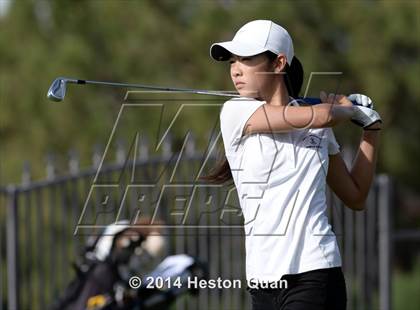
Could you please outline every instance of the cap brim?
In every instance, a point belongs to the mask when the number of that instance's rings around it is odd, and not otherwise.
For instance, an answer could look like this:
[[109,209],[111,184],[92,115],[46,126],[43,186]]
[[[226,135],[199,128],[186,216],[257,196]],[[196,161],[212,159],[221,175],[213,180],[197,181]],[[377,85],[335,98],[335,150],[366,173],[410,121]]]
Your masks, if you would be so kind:
[[268,50],[263,48],[253,46],[245,43],[230,41],[222,42],[212,44],[210,48],[210,56],[214,59],[218,61],[225,61],[230,59],[232,53],[238,56],[251,56],[259,54]]

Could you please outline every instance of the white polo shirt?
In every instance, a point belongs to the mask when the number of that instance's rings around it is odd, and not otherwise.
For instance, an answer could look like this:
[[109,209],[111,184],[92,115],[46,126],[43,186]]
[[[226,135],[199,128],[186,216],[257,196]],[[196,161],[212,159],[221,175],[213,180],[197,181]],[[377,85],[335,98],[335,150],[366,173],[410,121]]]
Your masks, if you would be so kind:
[[309,129],[301,129],[280,133],[257,133],[242,136],[244,125],[253,113],[266,102],[248,98],[235,98],[225,102],[220,113],[221,131],[226,154],[232,173],[244,219],[246,258],[246,280],[269,281],[279,281],[284,274],[293,274],[317,269],[341,266],[341,259],[337,242],[326,214],[326,178],[329,160],[328,155],[338,153],[340,147],[331,128]]

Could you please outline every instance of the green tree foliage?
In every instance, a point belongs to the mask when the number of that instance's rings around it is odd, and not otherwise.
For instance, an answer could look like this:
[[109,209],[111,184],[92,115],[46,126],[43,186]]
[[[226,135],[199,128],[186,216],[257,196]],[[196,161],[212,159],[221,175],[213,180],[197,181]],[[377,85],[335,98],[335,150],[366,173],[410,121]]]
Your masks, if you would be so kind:
[[[378,171],[391,173],[413,187],[420,185],[417,173],[420,169],[420,145],[417,141],[420,133],[420,122],[416,119],[420,115],[419,60],[419,30],[420,3],[416,1],[242,1],[227,0],[209,1],[113,1],[109,0],[75,1],[44,1],[14,0],[7,15],[0,17],[0,100],[1,183],[19,182],[20,170],[25,159],[31,161],[35,178],[42,178],[46,151],[54,151],[64,166],[69,148],[75,148],[81,152],[82,164],[88,164],[93,144],[98,141],[106,142],[124,96],[124,90],[94,87],[70,87],[65,102],[53,104],[46,99],[46,90],[57,75],[89,79],[209,89],[233,89],[226,64],[213,62],[209,57],[210,43],[231,39],[235,31],[246,22],[253,19],[271,19],[286,27],[294,38],[295,52],[304,65],[307,84],[311,72],[343,72],[340,76],[314,76],[307,95],[317,96],[321,89],[343,93],[362,92],[372,97],[385,122],[385,128],[381,135],[381,147]],[[341,143],[351,141],[357,145],[361,130],[351,124],[339,126],[337,137]],[[191,126],[201,134],[208,130],[199,126],[208,113],[204,109],[191,116]],[[146,128],[152,126],[150,117],[145,117],[142,122]]]

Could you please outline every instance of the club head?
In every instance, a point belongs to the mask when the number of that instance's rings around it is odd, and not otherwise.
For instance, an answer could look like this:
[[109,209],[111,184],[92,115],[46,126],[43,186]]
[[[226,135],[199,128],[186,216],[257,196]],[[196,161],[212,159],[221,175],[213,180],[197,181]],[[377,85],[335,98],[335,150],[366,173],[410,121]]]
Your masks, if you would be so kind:
[[58,78],[53,81],[53,82],[50,87],[47,94],[47,98],[53,101],[58,102],[62,101],[64,99],[66,91],[66,80],[62,78]]

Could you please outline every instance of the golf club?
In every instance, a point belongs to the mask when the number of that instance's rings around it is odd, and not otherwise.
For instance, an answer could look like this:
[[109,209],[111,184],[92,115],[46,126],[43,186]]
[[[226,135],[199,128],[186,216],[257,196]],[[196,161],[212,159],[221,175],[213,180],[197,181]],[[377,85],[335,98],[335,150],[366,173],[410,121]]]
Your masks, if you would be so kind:
[[75,79],[71,78],[59,77],[54,80],[49,89],[47,94],[47,98],[53,101],[58,102],[64,100],[66,92],[67,83],[83,85],[84,84],[106,85],[107,86],[127,88],[135,88],[155,90],[173,92],[191,93],[195,94],[212,95],[221,96],[236,97],[240,97],[239,94],[232,92],[228,92],[214,91],[193,89],[166,87],[155,86],[138,84],[120,83],[86,80]]
[[[197,94],[210,95],[222,96],[229,97],[242,97],[236,92],[228,92],[205,90],[182,88],[167,87],[155,86],[139,84],[121,83],[86,80],[77,79],[71,78],[59,77],[54,80],[49,89],[46,97],[52,101],[58,102],[63,101],[65,96],[66,92],[67,83],[80,85],[89,84],[102,85],[115,87],[130,88],[135,88],[155,90],[171,92],[176,92]],[[322,101],[318,98],[304,97],[297,97],[296,100],[303,103],[310,104],[318,104]],[[351,100],[353,104],[357,104],[356,101]]]

